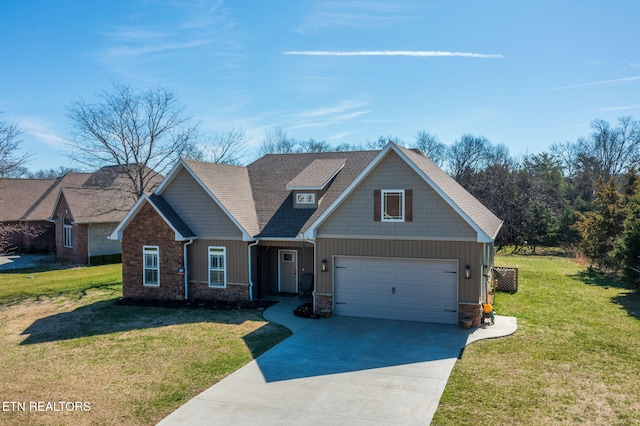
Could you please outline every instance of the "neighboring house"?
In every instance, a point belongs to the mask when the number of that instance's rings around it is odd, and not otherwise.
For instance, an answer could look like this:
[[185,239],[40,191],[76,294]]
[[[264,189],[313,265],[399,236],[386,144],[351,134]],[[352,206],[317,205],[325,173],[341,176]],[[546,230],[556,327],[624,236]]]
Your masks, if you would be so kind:
[[[136,198],[131,189],[131,183],[126,174],[123,166],[106,166],[87,176],[80,185],[68,185],[61,188],[53,205],[49,212],[50,220],[55,224],[56,244],[56,257],[68,259],[74,263],[83,264],[119,261],[122,249],[120,241],[112,240],[108,238],[118,224],[125,216],[136,202]],[[152,191],[161,181],[163,176],[155,175],[152,180]]]
[[55,226],[49,220],[57,195],[61,188],[67,185],[79,185],[89,177],[89,173],[69,173],[65,176],[55,179],[0,179],[0,222],[12,231],[6,235],[9,248],[18,252],[27,253],[54,253],[56,245]]
[[462,318],[470,317],[479,323],[482,303],[487,300],[488,283],[494,255],[493,242],[502,224],[500,220],[422,153],[390,143],[380,151],[339,152],[266,155],[246,167],[181,160],[152,195],[142,197],[115,229],[111,238],[123,240],[123,297],[129,298],[172,300],[195,299],[249,300],[281,293],[295,294],[309,291],[316,313],[456,324]]

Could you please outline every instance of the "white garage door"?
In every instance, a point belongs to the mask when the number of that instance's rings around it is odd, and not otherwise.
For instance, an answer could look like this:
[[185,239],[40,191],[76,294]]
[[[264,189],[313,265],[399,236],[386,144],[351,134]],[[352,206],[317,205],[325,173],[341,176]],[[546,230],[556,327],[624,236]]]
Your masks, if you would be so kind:
[[406,259],[390,258],[347,257],[340,256],[335,258],[335,315],[405,320],[453,324],[457,324],[457,261],[447,260]]

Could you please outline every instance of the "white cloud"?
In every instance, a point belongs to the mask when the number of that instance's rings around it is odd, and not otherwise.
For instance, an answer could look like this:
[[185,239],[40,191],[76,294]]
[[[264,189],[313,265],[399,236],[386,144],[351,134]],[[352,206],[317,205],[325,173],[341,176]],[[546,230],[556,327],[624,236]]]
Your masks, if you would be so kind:
[[600,81],[573,85],[556,87],[547,89],[551,91],[558,90],[562,90],[578,88],[584,87],[604,85],[629,82],[636,81],[640,80],[640,76],[634,76],[632,77],[623,78],[617,79]]
[[65,146],[66,142],[65,138],[57,135],[55,131],[50,128],[50,124],[46,121],[38,117],[28,116],[22,116],[15,119],[21,129],[23,129],[25,133],[50,146],[56,148],[62,148]]
[[596,109],[596,111],[621,111],[635,109],[640,108],[640,105],[630,105],[628,106],[623,106],[604,108]]
[[416,19],[416,11],[397,0],[393,2],[385,1],[359,0],[344,0],[340,1],[315,2],[313,7],[296,30],[303,33],[315,32],[327,27],[381,28],[398,25],[404,22]]
[[386,50],[384,51],[288,51],[283,53],[286,55],[319,56],[340,56],[344,57],[353,56],[399,56],[422,57],[463,57],[487,59],[502,59],[505,57],[501,54],[492,54],[461,52],[437,51],[417,51],[395,50],[392,51]]

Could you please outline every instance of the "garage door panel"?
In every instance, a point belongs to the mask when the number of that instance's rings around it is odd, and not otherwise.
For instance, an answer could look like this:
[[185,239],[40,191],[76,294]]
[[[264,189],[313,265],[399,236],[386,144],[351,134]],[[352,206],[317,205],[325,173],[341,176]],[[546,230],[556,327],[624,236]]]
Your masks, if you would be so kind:
[[337,256],[335,260],[335,310],[337,315],[447,323],[457,323],[457,261],[446,260],[344,257]]

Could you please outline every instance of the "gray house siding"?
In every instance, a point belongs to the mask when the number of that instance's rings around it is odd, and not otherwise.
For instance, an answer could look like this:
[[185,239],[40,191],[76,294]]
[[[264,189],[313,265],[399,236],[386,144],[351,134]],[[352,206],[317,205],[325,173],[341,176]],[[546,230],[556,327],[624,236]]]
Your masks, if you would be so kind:
[[[483,250],[483,245],[473,242],[437,241],[384,240],[366,239],[331,239],[319,238],[316,245],[318,266],[325,258],[328,263],[328,272],[317,272],[316,293],[327,296],[333,295],[333,256],[345,255],[350,256],[390,257],[432,259],[459,259],[458,279],[458,295],[460,303],[477,303],[481,298],[481,287],[482,273],[481,269]],[[472,277],[468,279],[464,278],[465,266],[470,264]]]
[[[318,230],[317,237],[362,236],[428,238],[454,240],[475,240],[477,236],[476,232],[413,170],[394,152],[390,152],[381,162],[321,225]],[[412,189],[412,221],[394,223],[374,221],[374,191],[382,189]]]
[[242,233],[238,228],[187,171],[182,169],[162,194],[165,199],[193,232],[201,238],[234,239],[242,239]]
[[198,239],[188,246],[189,278],[189,282],[197,283],[208,284],[208,246],[226,247],[226,254],[227,283],[235,283],[248,284],[248,247],[247,243],[239,240],[204,240]]
[[88,229],[88,249],[90,257],[103,255],[118,254],[122,253],[122,245],[120,240],[111,240],[107,238],[113,231],[118,224],[112,223],[104,223],[102,224],[89,224]]

